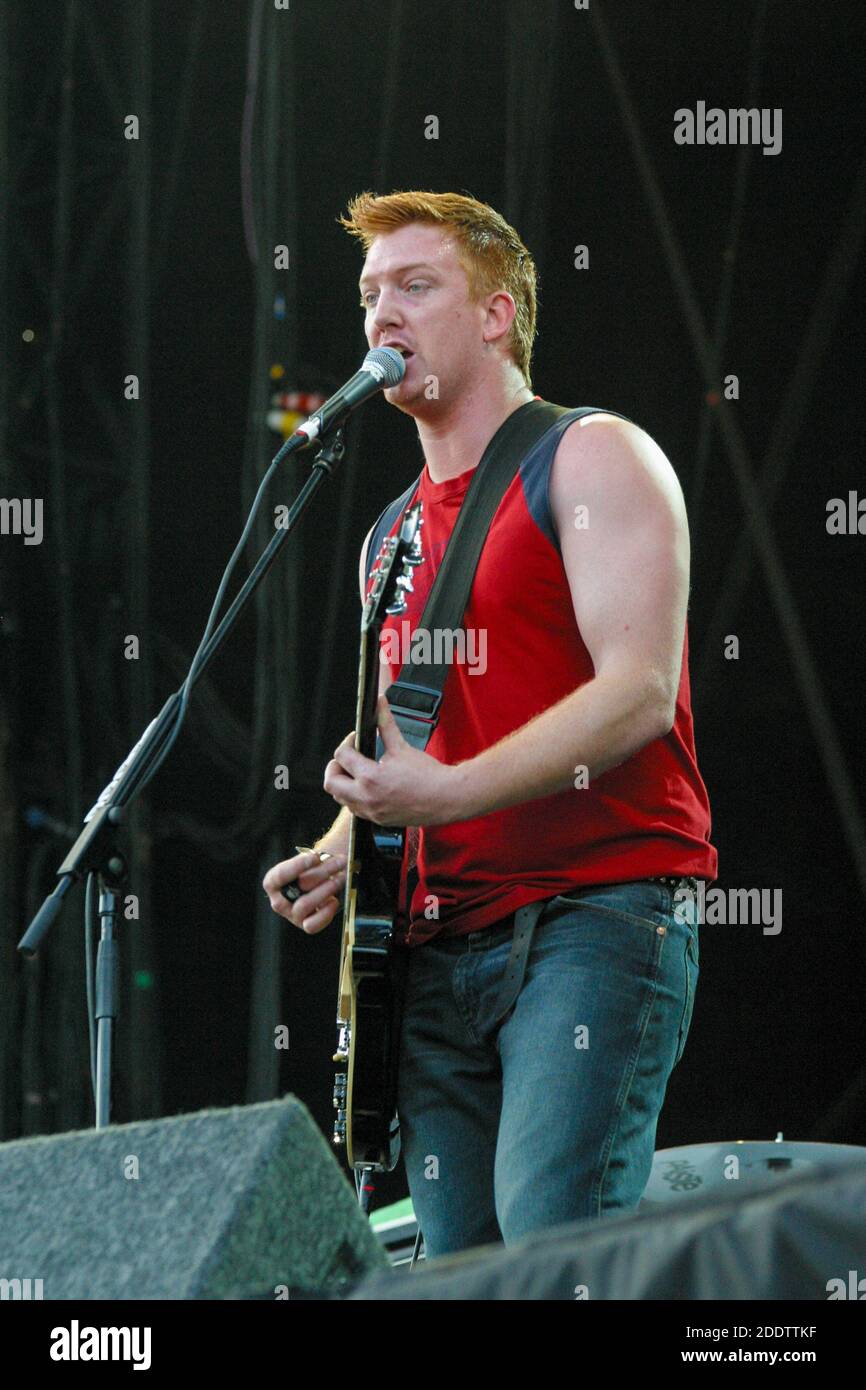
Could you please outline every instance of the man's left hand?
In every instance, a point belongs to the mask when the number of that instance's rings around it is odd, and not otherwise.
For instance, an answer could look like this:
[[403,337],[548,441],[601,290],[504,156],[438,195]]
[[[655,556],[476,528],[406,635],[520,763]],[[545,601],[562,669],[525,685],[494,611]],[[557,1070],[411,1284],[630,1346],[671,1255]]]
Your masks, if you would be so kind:
[[368,759],[354,748],[354,731],[340,743],[325,771],[324,789],[339,803],[361,818],[383,826],[431,826],[448,824],[463,818],[459,802],[457,769],[439,761],[409,744],[400,731],[383,694],[377,703],[377,720],[384,748],[381,760]]

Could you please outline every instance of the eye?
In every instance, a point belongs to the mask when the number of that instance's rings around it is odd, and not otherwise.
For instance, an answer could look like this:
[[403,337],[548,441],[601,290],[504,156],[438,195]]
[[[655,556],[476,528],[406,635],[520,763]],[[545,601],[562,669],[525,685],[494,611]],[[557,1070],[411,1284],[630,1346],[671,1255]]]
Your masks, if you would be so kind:
[[414,289],[424,290],[428,286],[423,282],[410,282],[406,287],[407,291],[411,291]]
[[361,307],[368,309],[372,307],[371,300],[375,300],[375,294],[371,291],[362,294],[360,301]]

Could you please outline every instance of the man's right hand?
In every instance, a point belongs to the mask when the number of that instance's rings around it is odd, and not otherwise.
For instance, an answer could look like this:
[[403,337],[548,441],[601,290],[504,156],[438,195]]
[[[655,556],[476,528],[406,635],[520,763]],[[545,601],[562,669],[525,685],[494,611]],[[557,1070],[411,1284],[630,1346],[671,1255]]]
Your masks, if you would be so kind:
[[[341,909],[347,859],[346,853],[334,853],[322,863],[316,851],[298,854],[273,866],[262,881],[273,911],[309,934],[314,934],[327,926]],[[296,881],[303,894],[292,903],[288,901],[281,892],[282,888]]]

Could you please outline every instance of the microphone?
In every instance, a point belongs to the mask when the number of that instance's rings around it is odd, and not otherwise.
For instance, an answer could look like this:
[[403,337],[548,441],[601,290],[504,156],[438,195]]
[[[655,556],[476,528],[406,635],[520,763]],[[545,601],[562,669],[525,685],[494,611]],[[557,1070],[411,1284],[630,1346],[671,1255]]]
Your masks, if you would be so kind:
[[308,444],[312,442],[376,392],[397,385],[405,374],[406,369],[404,359],[396,349],[385,347],[368,351],[360,370],[338,391],[325,402],[316,413],[310,416],[295,429],[294,436],[302,435]]

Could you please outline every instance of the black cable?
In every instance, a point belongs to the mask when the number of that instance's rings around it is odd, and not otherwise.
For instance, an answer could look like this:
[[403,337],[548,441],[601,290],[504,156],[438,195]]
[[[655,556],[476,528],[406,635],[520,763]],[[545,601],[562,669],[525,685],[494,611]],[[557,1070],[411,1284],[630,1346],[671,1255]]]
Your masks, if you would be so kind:
[[203,635],[196,650],[181,692],[181,698],[175,723],[171,733],[155,762],[145,775],[138,789],[139,795],[153,779],[167,758],[178,736],[186,715],[196,673],[201,662],[202,654],[213,632],[229,580],[245,546],[267,485],[276,467],[276,462],[272,461],[259,486],[241,536],[229,560],[219,585]]

